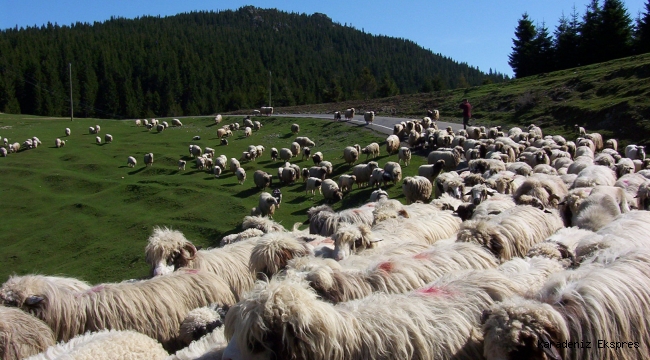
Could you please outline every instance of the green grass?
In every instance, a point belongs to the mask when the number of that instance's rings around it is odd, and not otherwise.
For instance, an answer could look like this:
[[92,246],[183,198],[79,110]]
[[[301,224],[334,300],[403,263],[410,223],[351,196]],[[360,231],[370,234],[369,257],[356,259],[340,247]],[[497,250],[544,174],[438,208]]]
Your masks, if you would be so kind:
[[[292,123],[301,124],[300,136],[308,136],[317,143],[313,151],[321,151],[334,166],[334,178],[350,169],[341,159],[343,147],[357,143],[363,146],[372,142],[380,142],[383,154],[378,160],[381,167],[389,160],[396,161],[396,154],[389,158],[385,153],[385,136],[361,126],[310,119],[262,118],[263,127],[250,138],[243,137],[243,131],[236,131],[228,146],[219,146],[213,118],[184,118],[182,128],[169,128],[160,134],[134,125],[133,121],[49,118],[0,114],[0,137],[21,143],[35,135],[44,143],[39,148],[19,152],[0,159],[3,186],[0,190],[3,205],[0,209],[0,281],[4,282],[10,274],[35,273],[72,276],[95,283],[145,277],[149,274],[143,256],[147,238],[155,225],[172,227],[181,231],[198,246],[216,247],[223,236],[239,230],[242,220],[257,203],[259,191],[253,185],[252,174],[258,168],[275,175],[281,163],[270,161],[270,147],[288,147],[295,137],[289,130]],[[243,185],[238,185],[234,175],[228,171],[216,180],[211,173],[197,170],[194,162],[188,159],[188,144],[214,147],[217,154],[239,158],[249,145],[265,145],[266,151],[261,159],[243,164],[249,177]],[[322,195],[306,196],[301,180],[294,185],[281,186],[284,202],[273,218],[289,228],[295,223],[305,221],[307,208],[323,203]],[[372,189],[354,190],[333,207],[337,210],[359,205],[367,200]],[[88,126],[101,125],[100,137],[109,132],[115,138],[112,144],[95,145],[95,135],[88,134]],[[417,174],[417,167],[427,161],[422,157],[414,156],[413,163],[404,170],[405,176]],[[153,167],[144,168],[143,155],[149,152],[155,153]],[[390,196],[403,199],[400,185],[389,187]],[[127,156],[134,156],[139,163],[135,168],[126,167]],[[189,161],[185,171],[177,171],[177,161],[182,158]],[[303,161],[298,157],[292,161],[302,167],[313,166],[311,159]],[[57,137],[66,140],[65,147],[57,149],[53,143]],[[225,117],[223,125],[242,119]],[[71,137],[63,136],[66,126],[72,129]],[[201,141],[191,141],[194,135],[201,135]]]
[[[373,110],[383,116],[390,115],[419,118],[425,115],[427,109],[440,109],[442,121],[459,122],[461,114],[458,105],[463,98],[468,98],[473,105],[474,125],[527,126],[532,123],[539,125],[546,133],[559,134],[575,138],[574,125],[579,124],[588,130],[601,132],[605,138],[614,137],[619,139],[619,146],[631,143],[650,143],[650,53],[596,64],[518,79],[503,83],[429,93],[403,95],[379,99],[346,101],[341,103],[318,104],[280,108],[275,109],[275,113],[330,113],[353,107],[361,114],[367,110]],[[239,113],[250,113],[249,109]]]

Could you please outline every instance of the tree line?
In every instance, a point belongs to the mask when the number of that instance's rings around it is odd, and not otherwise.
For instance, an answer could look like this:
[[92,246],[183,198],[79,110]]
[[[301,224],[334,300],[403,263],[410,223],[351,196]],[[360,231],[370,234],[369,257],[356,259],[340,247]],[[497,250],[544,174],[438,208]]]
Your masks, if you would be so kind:
[[513,42],[512,52],[509,56],[509,64],[517,78],[553,71],[592,64],[643,53],[650,52],[650,0],[645,3],[645,11],[633,21],[621,0],[602,0],[602,6],[598,0],[592,0],[588,5],[581,19],[574,6],[572,13],[568,16],[562,15],[555,30],[551,36],[545,22],[535,25],[527,13],[523,14],[517,25]]
[[[69,89],[71,84],[75,117],[128,118],[209,114],[268,105],[270,84],[272,106],[285,106],[378,97],[470,86],[507,80],[507,76],[496,72],[483,73],[476,68],[422,48],[410,40],[374,35],[334,22],[324,14],[298,14],[247,6],[236,10],[191,12],[168,17],[114,18],[104,22],[78,23],[67,26],[51,24],[35,27],[4,29],[0,36],[0,112],[57,116],[69,115]],[[73,78],[69,79],[68,66],[71,62]]]

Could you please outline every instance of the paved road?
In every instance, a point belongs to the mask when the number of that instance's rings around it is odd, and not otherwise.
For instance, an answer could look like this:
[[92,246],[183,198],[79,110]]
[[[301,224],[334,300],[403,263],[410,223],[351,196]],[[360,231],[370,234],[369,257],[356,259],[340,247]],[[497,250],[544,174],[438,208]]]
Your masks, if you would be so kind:
[[[378,131],[387,134],[392,134],[393,128],[394,125],[402,121],[408,121],[415,118],[404,118],[392,117],[376,116],[373,124],[369,126]],[[274,116],[281,117],[292,117],[315,118],[325,119],[333,121],[333,114],[274,114]],[[450,125],[455,133],[462,128],[462,124],[438,121],[438,128],[443,129]],[[364,124],[363,115],[356,115],[350,123]]]

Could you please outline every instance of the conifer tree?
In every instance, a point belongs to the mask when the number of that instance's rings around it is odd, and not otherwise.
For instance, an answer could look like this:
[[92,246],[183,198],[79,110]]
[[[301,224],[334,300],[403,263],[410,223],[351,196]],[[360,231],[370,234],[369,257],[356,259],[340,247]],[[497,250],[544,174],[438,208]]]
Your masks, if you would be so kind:
[[552,40],[544,21],[541,25],[536,27],[536,34],[533,40],[533,46],[532,53],[534,61],[534,74],[548,72],[553,71],[553,60],[554,52]]
[[642,54],[650,51],[650,0],[647,0],[645,4],[645,12],[639,16],[637,20],[635,36],[634,43],[635,53]]
[[575,67],[578,65],[578,48],[579,42],[578,25],[578,16],[574,5],[573,11],[570,18],[565,17],[563,13],[554,34],[553,46],[554,48],[554,65],[557,70]]
[[601,15],[601,23],[599,31],[599,39],[601,54],[599,61],[605,61],[617,58],[625,57],[631,55],[632,25],[632,21],[624,5],[621,0],[604,0]]
[[579,49],[580,61],[579,65],[585,65],[597,62],[602,58],[600,47],[600,42],[599,38],[602,20],[601,9],[597,0],[592,0],[588,6],[581,23],[579,27],[580,39]]
[[516,78],[524,77],[533,74],[534,70],[533,67],[535,50],[534,52],[534,41],[536,34],[536,30],[527,13],[524,13],[518,23],[515,33],[515,39],[513,39],[513,51],[509,56],[509,61],[508,63],[512,68]]

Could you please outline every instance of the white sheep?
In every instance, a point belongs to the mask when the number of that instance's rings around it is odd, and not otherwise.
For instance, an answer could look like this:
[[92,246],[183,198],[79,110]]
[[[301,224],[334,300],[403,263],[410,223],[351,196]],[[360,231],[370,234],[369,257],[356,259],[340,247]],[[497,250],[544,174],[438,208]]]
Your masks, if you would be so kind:
[[411,150],[407,147],[401,147],[398,152],[398,163],[404,162],[406,168],[408,166],[411,160],[411,155],[412,157]]
[[258,207],[253,209],[251,213],[261,216],[267,216],[270,218],[272,218],[277,208],[279,208],[278,200],[267,192],[262,192],[259,198]]
[[300,128],[299,124],[295,124],[295,123],[291,125],[291,131],[293,134],[297,134],[300,130]]
[[101,144],[102,142],[101,138],[98,136],[94,139],[96,140],[96,144]]
[[189,153],[191,157],[199,157],[201,156],[203,152],[201,148],[197,145],[189,145]]
[[369,199],[370,202],[377,202],[381,200],[382,199],[388,199],[388,194],[385,190],[379,189],[372,192]]
[[105,143],[112,143],[113,139],[113,136],[109,134],[105,134],[104,139]]
[[144,162],[145,166],[152,166],[154,161],[154,154],[152,153],[148,153],[144,155]]
[[337,184],[333,180],[329,179],[324,179],[321,185],[321,190],[324,197],[328,202],[335,202],[339,201],[343,198],[343,194],[340,190]]
[[273,107],[261,107],[260,110],[260,114],[263,115],[271,116],[272,115],[274,110]]
[[446,193],[456,199],[462,199],[464,192],[465,187],[463,179],[458,173],[454,171],[449,171],[441,174],[436,177],[433,185],[435,193],[435,198],[439,198],[442,194]]
[[291,149],[286,148],[282,148],[280,151],[279,155],[280,159],[284,161],[289,161],[292,157],[293,159],[294,155]]
[[435,164],[439,160],[445,160],[445,170],[454,170],[459,166],[461,159],[461,154],[456,149],[448,148],[443,148],[430,152],[427,158],[428,165]]
[[178,164],[178,170],[183,170],[183,171],[185,170],[186,162],[185,160],[179,159]]
[[70,128],[65,128],[65,134],[66,136],[70,136],[71,135],[71,131]]
[[399,163],[393,162],[387,162],[384,166],[385,181],[390,181],[394,184],[401,181],[402,177],[402,171],[401,167]]
[[316,146],[315,142],[310,139],[307,137],[296,137],[294,141],[303,147],[308,147],[312,148]]
[[590,165],[578,173],[578,176],[571,187],[571,189],[582,187],[591,187],[599,185],[614,186],[617,180],[615,172],[609,168],[604,166],[596,165]]
[[359,154],[355,148],[351,146],[348,146],[344,148],[343,153],[343,158],[345,162],[349,165],[353,164],[358,160]]
[[244,129],[244,133],[245,137],[250,137],[252,135],[252,131],[251,127],[245,127]]
[[350,109],[346,109],[344,113],[345,117],[345,120],[352,120],[354,117],[355,113],[355,109],[353,108],[348,108]]
[[370,124],[371,126],[374,121],[375,115],[374,111],[364,112],[364,120],[366,123],[366,125]]
[[380,148],[378,143],[372,143],[364,147],[361,151],[361,153],[367,155],[366,160],[367,161],[369,156],[372,155],[373,159],[380,155]]
[[392,155],[398,152],[400,147],[400,140],[398,136],[394,135],[391,135],[387,137],[386,142],[386,150],[389,155]]
[[319,178],[311,177],[309,177],[306,181],[306,194],[311,194],[312,196],[315,195],[315,190],[319,190],[319,194],[322,194],[321,187],[323,180]]
[[374,168],[372,172],[368,183],[370,187],[374,189],[375,187],[380,188],[385,181],[384,172],[385,171],[381,168]]
[[47,324],[30,314],[17,308],[5,306],[0,306],[0,355],[2,359],[11,360],[20,360],[44,351],[49,347],[55,345],[55,338],[53,333]]
[[431,196],[432,192],[432,183],[426,178],[422,176],[415,176],[413,177],[405,177],[403,181],[402,188],[403,194],[405,195],[407,204],[410,204],[416,201],[428,202]]
[[356,182],[359,189],[362,185],[365,186],[369,182],[373,170],[378,167],[377,162],[372,161],[367,164],[361,164],[357,165],[352,168],[352,173],[356,178]]
[[628,145],[625,149],[625,157],[633,160],[638,159],[643,161],[645,158],[645,146],[632,145]]
[[338,181],[338,185],[341,191],[343,192],[347,192],[351,191],[353,186],[356,182],[356,176],[352,175],[343,174],[339,176]]
[[127,159],[127,166],[132,168],[136,166],[137,165],[137,161],[134,156],[129,156]]
[[418,169],[418,175],[426,178],[433,183],[438,175],[441,173],[445,166],[445,160],[438,160],[435,164],[431,165],[421,165]]
[[7,157],[7,149],[3,147],[1,148],[0,149],[0,157]]
[[[63,147],[65,143],[65,142],[58,138],[56,139],[55,140],[55,147],[58,148]],[[6,151],[5,149],[5,153],[6,155]]]

